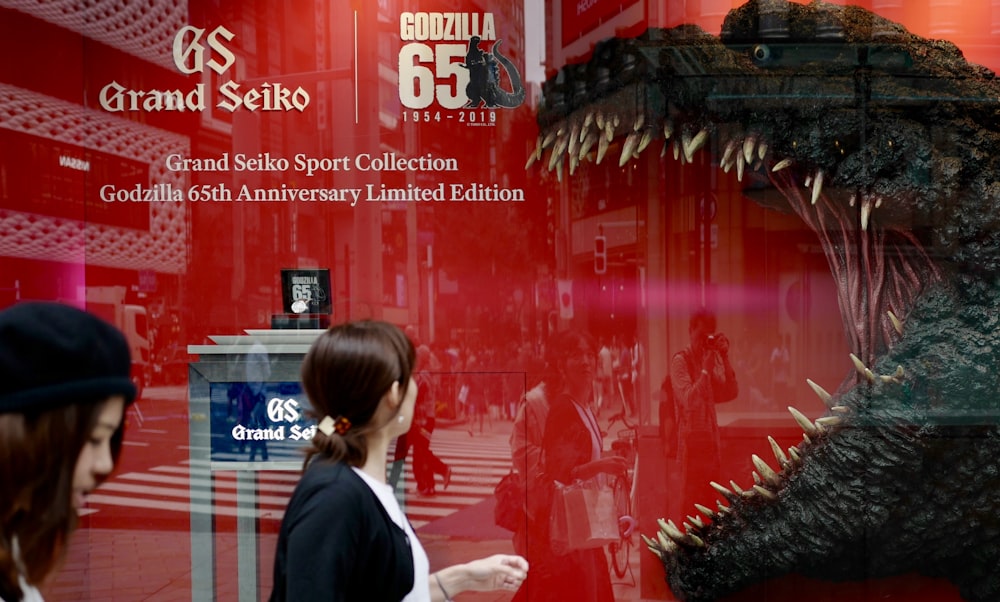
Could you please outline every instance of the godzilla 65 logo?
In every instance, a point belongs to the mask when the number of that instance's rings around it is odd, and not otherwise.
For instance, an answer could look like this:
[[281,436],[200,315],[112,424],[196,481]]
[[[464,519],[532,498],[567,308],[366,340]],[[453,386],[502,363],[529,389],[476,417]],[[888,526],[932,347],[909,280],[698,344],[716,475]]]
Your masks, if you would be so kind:
[[[501,53],[502,40],[497,40],[493,13],[402,13],[400,17],[400,37],[405,43],[399,53],[399,95],[403,106],[409,109],[427,109],[435,102],[444,109],[513,108],[520,106],[524,102],[525,92],[520,73],[510,60]],[[501,69],[507,74],[509,89],[504,87]]]

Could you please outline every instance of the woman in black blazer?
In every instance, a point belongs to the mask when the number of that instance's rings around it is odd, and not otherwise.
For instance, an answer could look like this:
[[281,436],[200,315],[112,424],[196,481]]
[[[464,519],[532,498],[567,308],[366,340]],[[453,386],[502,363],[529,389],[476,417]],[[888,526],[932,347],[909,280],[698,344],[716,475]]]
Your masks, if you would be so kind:
[[293,493],[282,522],[275,559],[272,601],[449,601],[451,596],[463,591],[516,590],[527,574],[528,564],[521,556],[500,554],[430,572],[427,556],[386,481],[386,462],[389,443],[411,427],[417,388],[411,377],[416,357],[412,343],[399,328],[385,322],[365,321],[334,326],[319,336],[306,355],[302,369],[302,383],[319,423],[306,457],[303,477]]

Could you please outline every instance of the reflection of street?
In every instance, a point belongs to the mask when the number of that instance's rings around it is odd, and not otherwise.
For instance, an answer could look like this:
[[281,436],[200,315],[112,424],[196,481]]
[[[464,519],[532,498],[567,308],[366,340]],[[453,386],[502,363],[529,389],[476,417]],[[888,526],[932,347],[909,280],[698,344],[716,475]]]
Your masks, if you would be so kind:
[[[79,535],[73,540],[65,566],[45,595],[48,602],[121,599],[149,601],[191,599],[191,543],[189,518],[191,510],[216,512],[216,599],[235,599],[237,546],[234,517],[238,512],[235,500],[236,485],[234,472],[210,472],[208,467],[189,463],[187,393],[185,387],[151,387],[146,390],[142,407],[145,419],[141,427],[132,420],[126,437],[128,442],[116,475],[90,497]],[[405,492],[405,509],[429,554],[432,566],[443,566],[478,553],[513,552],[509,533],[493,525],[492,496],[495,483],[510,469],[509,448],[510,422],[500,421],[482,435],[469,438],[465,423],[440,424],[433,434],[432,447],[455,471],[450,485],[433,496],[418,496],[409,460],[398,489]],[[270,568],[278,524],[298,476],[298,471],[280,472],[259,472],[258,506],[250,513],[260,521],[258,586],[261,600],[268,596],[271,579]],[[207,482],[214,478],[215,500],[191,499],[190,478]],[[634,599],[638,588],[630,584],[615,584],[616,600]],[[509,595],[468,593],[468,600],[487,602],[509,599]],[[638,564],[638,554],[633,550],[633,563]]]
[[[259,519],[280,521],[288,498],[299,477],[298,471],[261,471],[257,473],[258,485],[257,506],[252,510],[237,509],[236,480],[234,471],[212,471],[206,462],[197,463],[189,460],[187,399],[184,387],[149,387],[141,402],[142,418],[141,425],[134,414],[129,423],[122,460],[114,476],[89,498],[85,525],[95,527],[128,525],[146,529],[157,526],[187,528],[185,519],[190,512],[213,512],[218,516],[235,516],[248,512]],[[415,528],[419,528],[492,496],[493,487],[510,466],[507,432],[501,430],[471,440],[462,425],[443,425],[435,431],[432,445],[435,451],[454,471],[450,486],[433,496],[418,496],[409,457],[399,487],[405,494],[405,507]],[[192,495],[191,479],[205,483],[205,493]],[[492,528],[492,518],[485,516],[483,526]],[[209,484],[214,488],[212,495],[208,493]]]

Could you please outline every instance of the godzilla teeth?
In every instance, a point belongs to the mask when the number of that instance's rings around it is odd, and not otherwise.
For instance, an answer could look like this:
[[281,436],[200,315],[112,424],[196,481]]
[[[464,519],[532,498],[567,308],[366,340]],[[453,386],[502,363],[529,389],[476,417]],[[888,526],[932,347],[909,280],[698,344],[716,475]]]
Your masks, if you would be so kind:
[[670,120],[666,120],[663,125],[663,131],[664,139],[670,139],[673,133],[673,125]]
[[685,158],[689,163],[693,161],[693,154],[698,150],[703,147],[708,137],[708,133],[705,129],[701,129],[693,138],[690,138],[686,135],[682,136],[683,140],[683,150]]
[[580,140],[579,125],[575,123],[571,126],[571,131],[568,139],[567,152],[571,159],[577,155]]
[[607,151],[609,146],[609,142],[605,136],[599,136],[598,141],[598,149],[597,153],[596,162],[599,165],[602,161]]
[[652,142],[653,138],[653,131],[649,129],[643,130],[643,132],[637,148],[636,153],[640,153]]
[[737,144],[734,140],[730,140],[727,144],[722,157],[720,163],[725,173],[728,173],[732,166],[731,158],[736,148]]
[[734,492],[722,485],[714,481],[709,483],[711,487],[712,487],[726,499],[731,502],[735,501],[739,497]]
[[685,541],[685,534],[678,529],[672,521],[668,521],[665,523],[660,523],[661,531],[665,533],[670,539],[678,543]]
[[793,160],[789,158],[785,158],[775,164],[772,168],[772,172],[777,172],[790,166],[793,164]]
[[763,161],[766,155],[768,148],[767,142],[761,141],[757,150],[758,160]]
[[599,130],[604,130],[605,126],[605,117],[602,111],[598,111],[595,115],[595,119],[594,122]]
[[585,116],[583,124],[581,129],[580,136],[580,141],[582,142],[585,134],[590,127],[594,121],[594,115],[593,111],[589,111]]
[[855,368],[859,374],[864,375],[867,368],[865,365],[855,354],[851,353],[849,356]]
[[838,426],[843,423],[843,419],[837,416],[825,416],[815,420],[816,424],[825,427]]
[[809,437],[818,436],[820,433],[816,426],[801,412],[792,406],[788,406],[789,411],[795,420],[803,430],[805,435]]
[[533,165],[537,159],[537,155],[535,151],[529,154],[528,158],[524,167],[525,170],[529,169]]
[[597,135],[589,132],[582,142],[579,148],[578,159],[581,160],[589,153],[593,146],[597,141]]
[[672,541],[665,536],[662,531],[658,531],[656,535],[657,536],[657,540],[660,546],[664,551],[673,550],[677,550],[677,545]]
[[633,131],[639,132],[643,127],[645,123],[645,113],[639,113],[636,119],[633,124]]
[[785,454],[772,436],[768,436],[768,440],[775,458],[778,462],[780,467],[785,468],[788,464],[788,458]]
[[820,398],[828,408],[832,407],[832,396],[824,389],[819,385],[810,379],[806,379],[807,383]]
[[751,457],[753,463],[759,472],[763,480],[767,483],[776,486],[780,486],[781,482],[780,476],[762,459],[754,453]]
[[862,204],[861,211],[861,226],[863,231],[867,231],[871,213],[872,209],[872,205],[870,200],[866,199]]
[[736,161],[738,181],[742,182],[745,166],[745,160],[742,154],[737,153]]
[[815,205],[819,198],[822,190],[824,174],[823,170],[817,170],[814,183],[812,190],[811,204]]
[[746,138],[743,143],[743,155],[746,163],[751,163],[753,159],[756,142],[756,137],[751,135]]
[[777,495],[773,492],[759,485],[754,485],[753,489],[757,493],[770,500],[774,500],[777,499]]
[[658,545],[658,543],[642,534],[639,534],[642,538],[648,549],[659,557],[663,561],[663,555],[666,550],[662,549],[662,546]]
[[715,518],[716,514],[709,508],[700,504],[695,503],[695,506],[697,510],[707,518],[711,520]]
[[704,542],[696,535],[690,532],[681,532],[672,521],[663,522],[662,519],[659,519],[660,530],[658,533],[658,540],[661,533],[669,537],[669,540],[679,544],[684,543],[700,547],[704,547]]
[[887,313],[890,320],[894,328],[899,335],[903,335],[903,327],[902,323],[896,315],[890,310]]
[[627,137],[623,145],[619,161],[619,167],[624,166],[631,158],[638,141],[638,133],[633,131]]
[[545,136],[542,141],[541,146],[543,149],[549,147],[554,141],[556,137],[556,131],[549,131]]

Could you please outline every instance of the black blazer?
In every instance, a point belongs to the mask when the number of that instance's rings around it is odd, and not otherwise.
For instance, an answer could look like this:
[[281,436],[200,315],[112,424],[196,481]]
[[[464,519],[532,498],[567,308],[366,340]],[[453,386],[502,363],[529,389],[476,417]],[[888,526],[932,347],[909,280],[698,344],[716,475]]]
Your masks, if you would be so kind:
[[393,522],[370,487],[346,464],[320,461],[314,462],[308,467],[290,499],[280,530],[274,564],[274,584],[270,602],[306,602],[314,600],[350,602],[399,601],[412,589],[414,582],[413,554],[406,533]]

